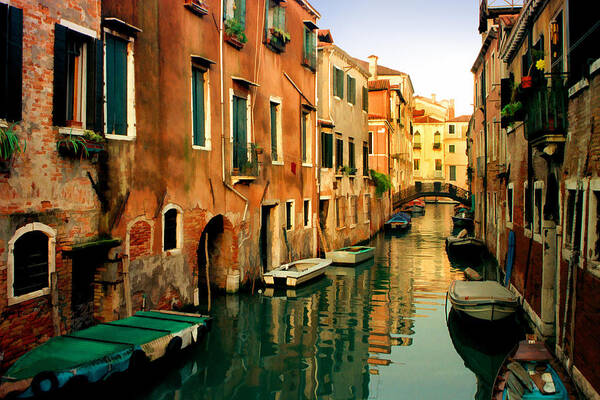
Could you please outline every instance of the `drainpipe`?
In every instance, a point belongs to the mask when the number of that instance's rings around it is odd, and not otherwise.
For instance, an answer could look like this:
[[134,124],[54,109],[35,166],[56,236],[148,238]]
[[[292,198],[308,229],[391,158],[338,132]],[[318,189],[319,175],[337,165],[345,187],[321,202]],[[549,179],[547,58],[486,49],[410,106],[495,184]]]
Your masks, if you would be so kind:
[[[484,129],[484,179],[483,183],[484,189],[484,213],[483,218],[484,222],[483,227],[483,236],[484,242],[487,242],[487,199],[488,177],[488,147],[487,116],[487,96],[483,101]],[[487,85],[486,78],[486,64],[484,61],[482,64],[483,76],[483,81],[482,90],[485,95]]]
[[248,199],[244,196],[226,181],[225,172],[225,146],[224,123],[224,70],[223,66],[224,60],[223,55],[224,11],[224,0],[221,0],[220,9],[219,39],[220,65],[220,100],[221,122],[221,148],[222,170],[222,181],[225,186],[245,201],[245,207],[242,221],[246,220],[249,203]]

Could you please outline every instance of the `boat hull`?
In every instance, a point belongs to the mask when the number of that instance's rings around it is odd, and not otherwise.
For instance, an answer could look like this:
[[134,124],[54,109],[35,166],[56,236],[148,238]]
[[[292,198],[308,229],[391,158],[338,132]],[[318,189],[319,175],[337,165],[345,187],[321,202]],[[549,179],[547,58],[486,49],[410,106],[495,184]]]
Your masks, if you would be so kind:
[[519,306],[516,296],[508,290],[496,282],[485,281],[481,282],[473,281],[453,281],[448,292],[449,298],[453,308],[465,315],[480,320],[492,322],[502,320],[514,314]]
[[[355,247],[344,248],[326,253],[326,258],[331,259],[333,264],[354,265],[359,264],[365,261],[374,257],[374,247],[358,246],[353,246]],[[358,251],[352,251],[357,248],[361,250]]]
[[[263,275],[266,286],[280,286],[295,287],[321,276],[325,273],[325,269],[332,263],[332,259],[313,259],[307,259],[285,264]],[[293,271],[294,265],[312,263],[314,265],[302,271]]]

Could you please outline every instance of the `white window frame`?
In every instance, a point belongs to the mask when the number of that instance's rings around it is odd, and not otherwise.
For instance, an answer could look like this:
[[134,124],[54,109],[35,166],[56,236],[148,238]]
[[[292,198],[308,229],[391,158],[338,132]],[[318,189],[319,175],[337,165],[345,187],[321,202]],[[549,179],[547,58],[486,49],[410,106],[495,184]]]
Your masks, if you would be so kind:
[[[348,208],[350,219],[350,228],[355,228],[358,223],[358,199],[356,195],[351,195],[347,197],[348,199]],[[355,203],[356,207],[354,210],[353,205],[353,199],[357,201]]]
[[[210,69],[206,67],[203,74],[204,84],[204,101],[205,133],[204,131],[205,142],[205,146],[194,145],[194,134],[193,103],[193,75],[190,67],[190,115],[192,120],[190,133],[191,137],[192,148],[196,150],[210,151],[212,147],[211,142],[211,130],[210,85]],[[195,65],[192,62],[192,67]]]
[[365,213],[364,211],[365,219],[364,223],[368,224],[371,220],[371,215],[367,213],[367,210],[370,210],[371,213],[373,209],[369,208],[371,205],[370,201],[371,199],[371,194],[369,193],[365,193],[363,199],[363,204],[365,208]]
[[[568,194],[569,190],[573,190],[575,191],[580,190],[582,193],[582,229],[580,241],[580,249],[584,249],[585,231],[586,226],[584,216],[585,218],[585,212],[587,205],[587,198],[585,188],[585,180],[577,180],[577,178],[574,178],[566,180],[565,185],[564,200],[562,204],[564,204],[562,212],[563,212],[562,227],[562,251],[563,259],[567,260],[571,259],[572,251],[566,237],[567,231],[571,229],[571,227],[567,226],[568,220],[568,207],[569,209]],[[575,206],[573,219],[574,217],[576,219],[577,204],[575,201],[574,208]],[[584,257],[579,257],[579,265],[581,265]]]
[[[18,229],[11,238],[8,243],[7,281],[7,298],[9,306],[42,296],[50,294],[51,286],[51,277],[55,270],[55,261],[56,231],[52,228],[44,224],[38,222],[34,222],[26,225]],[[14,246],[17,240],[25,234],[34,231],[40,231],[44,233],[48,236],[48,286],[39,290],[18,296],[14,296]]]
[[[312,131],[311,133],[312,127],[311,123],[312,119],[311,116],[312,112],[309,110],[301,107],[300,114],[302,118],[306,118],[306,128],[307,130],[305,138],[306,140],[306,161],[303,161],[302,164],[303,167],[313,167],[312,160]],[[299,127],[302,129],[302,126]]]
[[[532,192],[532,205],[533,211],[532,226],[533,240],[542,243],[543,225],[543,210],[545,198],[544,187],[544,181],[534,181],[534,189]],[[539,217],[536,208],[536,196],[535,194],[537,189],[541,189],[541,200],[539,213]],[[536,228],[538,225],[540,228],[540,232],[536,232]],[[538,222],[538,217],[541,219],[541,224],[539,220]],[[582,230],[583,228],[583,220],[582,222]]]
[[[513,228],[514,216],[514,197],[515,199],[514,192],[514,183],[510,182],[507,187],[506,192],[506,224],[507,228],[511,229]],[[509,192],[511,196],[511,199],[510,203],[509,203]],[[509,205],[511,205],[511,209],[509,209]]]
[[[303,201],[303,223],[304,228],[308,228],[312,227],[312,202],[310,198],[304,198]],[[306,218],[304,206],[305,202],[308,202],[308,219]],[[308,223],[309,224],[304,224],[305,219],[306,221],[307,219]]]
[[[136,138],[136,116],[135,89],[134,38],[104,27],[103,35],[103,39],[109,34],[129,42],[127,44],[127,131],[126,135],[109,134],[107,130],[108,128],[106,118],[104,118],[103,125],[103,130],[106,138],[112,140],[118,140],[131,141]],[[104,116],[107,116],[107,82],[106,51],[106,40],[103,40],[103,89],[104,100],[103,108]]]
[[[277,150],[278,160],[272,160],[272,165],[284,165],[284,161],[282,139],[282,97],[275,97],[271,96],[269,99],[269,106],[271,102],[279,105],[276,107],[277,141]],[[269,129],[270,127],[270,121],[269,123]],[[270,113],[270,107],[269,110]]]
[[[523,222],[524,236],[528,238],[532,238],[533,232],[533,222],[532,220],[531,225],[528,225],[528,221],[526,219],[527,213],[526,204],[527,206],[527,201],[528,187],[529,183],[527,179],[523,183]],[[533,199],[530,200],[533,201]]]
[[596,198],[595,192],[597,192],[600,198],[600,178],[591,178],[589,186],[589,191],[588,195],[589,199],[588,203],[589,205],[587,227],[587,246],[586,257],[588,261],[589,270],[596,276],[600,278],[600,254],[595,254],[595,242],[599,239],[598,234],[596,231],[596,225],[600,219],[600,215],[597,215],[597,210],[599,199]]
[[[285,225],[286,232],[293,231],[295,227],[295,200],[291,199],[286,201],[285,213],[285,217],[284,221]],[[287,227],[287,215],[288,209],[287,204],[291,204],[290,211],[290,228]]]
[[[169,253],[173,254],[180,253],[183,248],[183,209],[178,205],[173,203],[169,203],[164,207],[162,211],[161,238],[161,249],[163,253]],[[164,246],[165,220],[165,213],[172,209],[178,210],[177,211],[176,242],[176,247],[173,249],[165,250]]]
[[[332,86],[332,96],[333,98],[338,100],[342,100],[342,98],[333,93],[335,85],[334,83],[336,80],[336,75],[334,72],[333,77]],[[338,67],[335,65],[332,66],[337,70],[341,71],[344,77],[344,79],[342,79],[342,84],[344,87],[345,89],[345,74],[343,73],[343,69]],[[344,92],[344,90],[341,91]]]

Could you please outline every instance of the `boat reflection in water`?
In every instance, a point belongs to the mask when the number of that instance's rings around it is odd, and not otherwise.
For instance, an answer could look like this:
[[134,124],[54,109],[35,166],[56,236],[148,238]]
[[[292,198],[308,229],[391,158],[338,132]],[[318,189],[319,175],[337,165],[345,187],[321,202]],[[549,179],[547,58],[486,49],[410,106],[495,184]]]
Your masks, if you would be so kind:
[[476,375],[477,383],[476,400],[490,400],[495,377],[506,356],[514,347],[518,341],[524,338],[525,334],[512,318],[507,321],[502,321],[498,323],[482,323],[462,316],[453,308],[448,315],[448,330],[455,349],[464,361],[465,366]]

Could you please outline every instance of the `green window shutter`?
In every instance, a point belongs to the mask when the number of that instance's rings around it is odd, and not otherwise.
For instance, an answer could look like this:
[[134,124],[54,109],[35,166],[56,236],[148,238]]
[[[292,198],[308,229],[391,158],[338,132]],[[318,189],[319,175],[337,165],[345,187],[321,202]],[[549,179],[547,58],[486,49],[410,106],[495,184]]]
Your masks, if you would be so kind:
[[111,35],[106,35],[107,101],[107,132],[110,134],[127,135],[127,42],[121,39]]
[[277,146],[278,148],[277,141],[277,103],[270,103],[271,130],[271,155],[272,161],[278,161]]
[[53,125],[58,126],[65,126],[66,122],[66,108],[67,86],[67,36],[68,28],[58,24],[55,24],[54,58],[54,72],[53,95]]
[[192,114],[193,132],[193,144],[197,146],[205,146],[205,112],[204,105],[205,101],[204,96],[204,70],[192,67],[192,106],[193,110]]
[[[20,121],[22,118],[22,66],[23,62],[22,51],[23,19],[23,13],[21,9],[1,4],[0,16],[3,25],[0,29],[0,64],[0,93],[2,93],[0,100],[0,118],[5,118],[10,121]],[[7,22],[8,26],[3,24]]]
[[104,128],[103,124],[104,110],[104,46],[102,40],[94,40],[93,44],[95,48],[95,55],[93,52],[88,63],[88,84],[87,109],[87,128],[98,132],[102,132]]
[[237,16],[239,21],[245,30],[246,24],[246,0],[237,0],[237,4],[236,11],[240,10],[239,11],[239,14]]
[[327,167],[332,169],[333,165],[333,135],[331,134],[327,134],[327,152],[328,150]]
[[306,120],[308,114],[304,112],[302,112],[301,130],[302,154],[302,160],[303,162],[307,161],[306,134],[307,133]]
[[336,96],[337,96],[337,70],[333,65],[332,67],[332,77],[333,83],[332,81],[333,87],[333,95]]
[[265,25],[264,23],[265,31],[265,36],[267,36],[269,32],[269,9],[270,1],[272,0],[265,0]]
[[362,98],[363,104],[363,110],[368,112],[368,91],[367,87],[363,87],[362,90],[362,94],[363,94]]
[[339,96],[342,100],[344,97],[344,74],[343,70],[338,70],[338,84]]
[[303,47],[303,55],[305,59],[308,59],[309,49],[310,44],[309,43],[309,31],[307,27],[304,27],[304,31],[303,40],[304,40]]
[[234,96],[233,101],[233,135],[234,133],[233,142],[234,149],[233,154],[233,168],[240,168],[247,163],[247,158],[247,103],[247,99]]
[[355,151],[354,142],[349,142],[349,167],[351,168],[355,168]]

